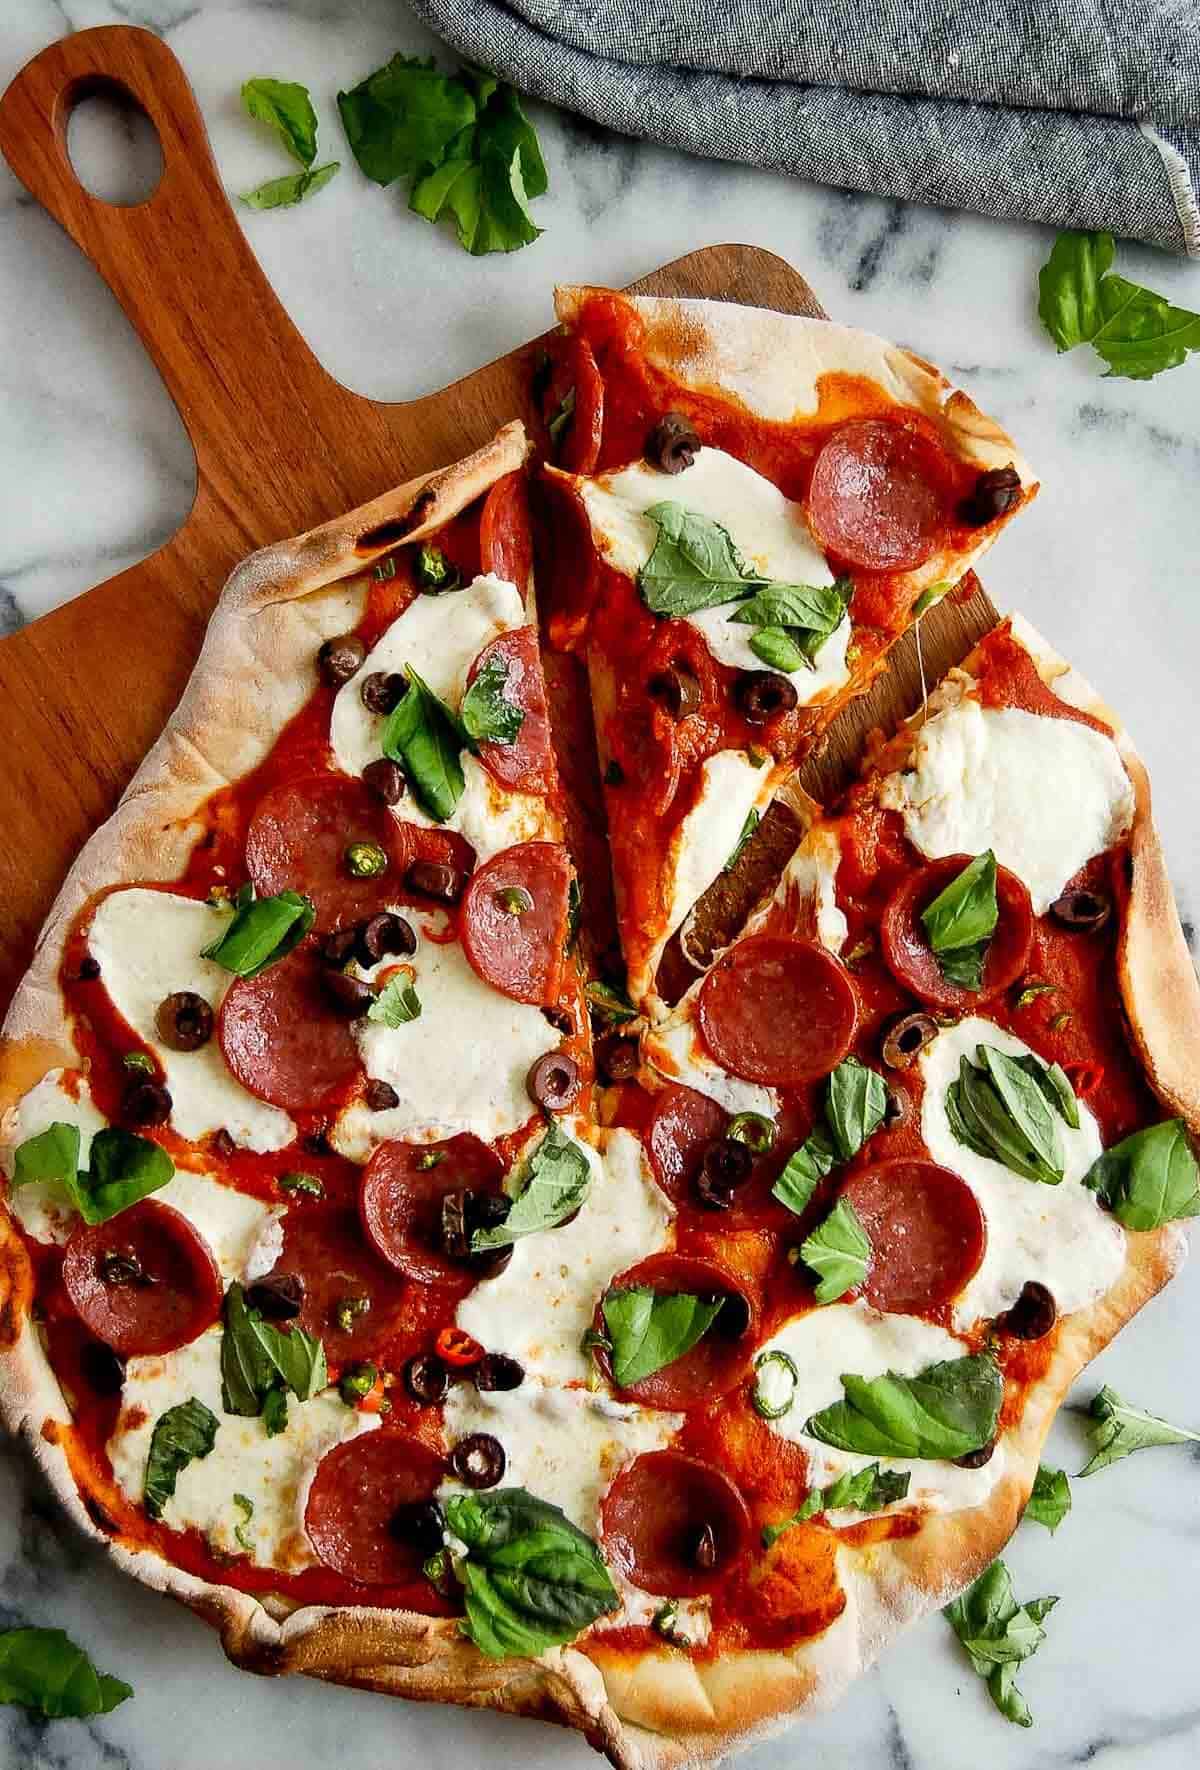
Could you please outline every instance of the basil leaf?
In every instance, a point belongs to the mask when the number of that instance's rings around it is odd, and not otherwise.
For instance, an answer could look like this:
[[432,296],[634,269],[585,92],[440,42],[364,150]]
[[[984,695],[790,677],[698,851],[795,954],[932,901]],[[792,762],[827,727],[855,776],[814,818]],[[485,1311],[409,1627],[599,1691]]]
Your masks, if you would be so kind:
[[1032,1080],[1027,1069],[1013,1058],[993,1047],[980,1045],[976,1053],[1019,1136],[1032,1150],[1036,1165],[1040,1164],[1060,1182],[1065,1172],[1061,1145],[1055,1122],[1056,1112],[1039,1083]]
[[1084,1186],[1096,1193],[1126,1229],[1148,1232],[1168,1222],[1200,1215],[1200,1173],[1185,1124],[1181,1119],[1172,1119],[1135,1133],[1101,1154],[1082,1181]]
[[1079,1475],[1088,1476],[1138,1450],[1157,1446],[1191,1442],[1200,1443],[1200,1433],[1176,1427],[1159,1417],[1139,1409],[1124,1401],[1111,1387],[1104,1386],[1093,1399],[1089,1410],[1092,1422],[1089,1432],[1094,1454]]
[[241,201],[253,210],[268,210],[297,205],[326,186],[340,169],[340,162],[334,161],[308,171],[285,175],[266,181],[248,192],[242,194]]
[[391,979],[367,1009],[367,1021],[382,1024],[393,1029],[416,1020],[421,1016],[421,1003],[412,980],[405,972]]
[[821,1276],[815,1290],[816,1301],[820,1304],[831,1304],[865,1281],[871,1260],[871,1244],[849,1200],[841,1199],[822,1223],[801,1245],[801,1257],[804,1263]]
[[23,1141],[14,1151],[13,1171],[10,1188],[15,1190],[27,1184],[43,1184],[60,1193],[67,1202],[82,1215],[87,1205],[79,1183],[80,1132],[78,1126],[64,1122],[54,1122],[43,1131]]
[[144,1482],[143,1505],[151,1519],[160,1519],[166,1503],[175,1493],[178,1476],[193,1460],[205,1458],[212,1451],[220,1422],[215,1414],[201,1401],[194,1397],[171,1408],[158,1417],[152,1432]]
[[957,587],[953,581],[939,581],[927,586],[912,605],[911,616],[915,621]]
[[1024,1513],[1025,1518],[1041,1524],[1053,1534],[1071,1509],[1072,1502],[1068,1479],[1064,1471],[1043,1466],[1039,1466]]
[[464,130],[448,147],[444,161],[412,185],[409,208],[434,223],[447,213],[453,218],[461,245],[473,255],[515,250],[535,240],[541,231],[533,220],[528,200],[545,192],[548,181],[537,138],[512,87],[493,81],[476,95],[483,106],[475,126]]
[[938,955],[939,968],[946,981],[973,992],[978,992],[982,987],[984,969],[989,942],[982,942],[975,946],[957,949]]
[[47,1719],[86,1718],[110,1712],[134,1694],[131,1686],[120,1679],[98,1672],[88,1655],[61,1630],[45,1628],[16,1628],[0,1632],[0,1703],[20,1706]]
[[383,754],[401,765],[424,811],[440,823],[451,817],[465,787],[460,758],[462,743],[461,732],[448,709],[426,685],[411,666],[405,668],[410,686],[387,718],[380,738]]
[[338,107],[349,144],[361,171],[383,187],[400,177],[418,175],[441,164],[451,143],[477,120],[476,100],[464,80],[440,74],[431,58],[424,60],[399,54],[350,91],[338,93]]
[[201,950],[201,955],[238,976],[252,978],[288,955],[311,929],[315,920],[315,910],[310,898],[289,890],[261,899],[256,899],[252,886],[246,885],[237,894],[232,918],[219,937]]
[[526,711],[506,698],[503,692],[508,680],[508,667],[500,657],[494,656],[486,661],[466,691],[462,702],[460,715],[463,728],[473,742],[486,741],[507,744],[515,742],[524,723]]
[[996,887],[997,868],[994,854],[990,849],[971,861],[921,913],[921,921],[931,949],[937,958],[944,977],[960,986],[975,991],[981,987],[986,950],[998,922]]
[[842,1450],[873,1456],[952,1460],[982,1447],[994,1438],[1003,1394],[1003,1379],[994,1360],[983,1353],[934,1364],[912,1378],[890,1372],[871,1381],[852,1374],[841,1377],[846,1398],[809,1418],[804,1432]]
[[789,675],[803,669],[813,669],[815,665],[810,651],[805,649],[788,630],[778,627],[762,627],[749,640],[750,650],[770,668]]
[[759,824],[761,814],[752,807],[747,815],[734,848],[725,864],[724,871],[729,872],[736,866]]
[[573,418],[576,405],[576,390],[572,385],[563,397],[555,413],[546,426],[552,446],[557,450],[563,434]]
[[287,1392],[281,1385],[268,1390],[263,1400],[261,1416],[267,1437],[273,1437],[286,1431],[288,1406]]
[[255,1512],[254,1502],[245,1495],[236,1491],[232,1497],[233,1503],[242,1516],[234,1529],[235,1540],[248,1554],[253,1552],[254,1544],[246,1529]]
[[253,78],[242,84],[241,95],[244,107],[250,117],[266,124],[276,133],[289,153],[304,167],[311,167],[316,155],[318,122],[307,90],[303,85],[266,78]]
[[1008,1719],[1026,1727],[1032,1724],[1032,1716],[1014,1682],[1016,1666],[1036,1652],[1046,1635],[1040,1623],[1059,1600],[1055,1597],[1044,1597],[1019,1606],[1012,1595],[1011,1579],[1003,1562],[998,1559],[959,1597],[942,1611],[965,1649],[977,1674],[987,1680],[994,1703]]
[[616,1026],[638,1019],[638,1014],[624,991],[603,982],[589,982],[585,987],[584,994],[592,1015],[603,1023]]
[[101,1224],[168,1183],[175,1172],[168,1154],[155,1142],[119,1128],[105,1127],[95,1134],[91,1147],[91,1171],[78,1170],[80,1142],[79,1127],[58,1121],[15,1148],[12,1188],[37,1181],[55,1188],[89,1225]]
[[883,1122],[887,1110],[888,1096],[887,1086],[882,1076],[852,1056],[840,1062],[828,1078],[825,1097],[825,1112],[837,1154],[843,1160],[853,1158]]
[[638,573],[638,583],[645,605],[655,614],[681,617],[750,595],[758,581],[750,577],[732,538],[722,525],[671,500],[650,507],[646,513],[659,530],[653,551]]
[[570,1641],[602,1615],[618,1610],[621,1602],[595,1542],[568,1520],[561,1510],[517,1487],[452,1495],[444,1501],[447,1530],[465,1546],[466,1554],[453,1565],[465,1589],[466,1618],[459,1627],[489,1657],[534,1656]]
[[962,1055],[958,1079],[948,1088],[945,1103],[949,1127],[956,1140],[1023,1177],[1046,1184],[1060,1184],[1066,1171],[1054,1118],[1067,1116],[1055,1082],[1035,1074],[1025,1058],[1016,1058],[982,1044],[976,1048],[977,1065]]
[[836,1159],[832,1138],[824,1126],[815,1126],[804,1143],[788,1160],[772,1188],[772,1196],[800,1217],[807,1208],[819,1182],[831,1172]]
[[645,1286],[610,1290],[603,1300],[602,1311],[612,1346],[612,1367],[614,1384],[626,1389],[681,1358],[692,1349],[711,1327],[723,1304],[724,1298],[706,1300],[688,1293],[656,1292]]
[[[281,1387],[291,1391],[301,1401],[308,1400],[329,1382],[323,1343],[296,1327],[285,1332],[275,1327],[246,1305],[243,1286],[233,1283],[226,1294],[221,1352],[222,1406],[226,1412],[248,1418],[262,1414],[269,1394]],[[279,1403],[272,1403],[273,1418],[277,1417]]]
[[1183,363],[1190,351],[1200,350],[1200,315],[1171,305],[1165,297],[1112,273],[1115,249],[1112,233],[1069,231],[1060,234],[1039,277],[1039,317],[1061,353],[1089,342],[1106,364],[1110,375],[1144,380]]
[[471,1237],[471,1252],[476,1253],[509,1245],[529,1234],[554,1228],[579,1209],[586,1199],[591,1179],[591,1167],[583,1150],[567,1136],[556,1119],[530,1158],[523,1187],[516,1197],[504,1222],[493,1228],[476,1230]]
[[779,1523],[765,1526],[761,1534],[762,1546],[767,1549],[794,1525],[834,1510],[852,1510],[869,1514],[907,1497],[911,1480],[909,1471],[884,1471],[877,1461],[858,1471],[847,1471],[825,1488],[811,1490],[796,1513]]
[[772,582],[766,582],[728,618],[733,622],[752,625],[765,629],[799,629],[825,639],[839,626],[846,612],[853,583],[847,578],[827,587]]

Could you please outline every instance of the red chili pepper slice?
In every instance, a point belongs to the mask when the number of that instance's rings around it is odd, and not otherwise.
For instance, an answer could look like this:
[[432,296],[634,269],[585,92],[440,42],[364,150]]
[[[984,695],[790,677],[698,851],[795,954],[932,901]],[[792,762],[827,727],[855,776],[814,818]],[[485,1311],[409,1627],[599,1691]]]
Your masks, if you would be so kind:
[[1083,1061],[1068,1063],[1062,1066],[1077,1097],[1086,1099],[1098,1089],[1103,1079],[1104,1071],[1103,1066]]
[[440,1331],[435,1342],[435,1350],[445,1363],[453,1367],[464,1368],[479,1362],[484,1354],[484,1348],[472,1337],[455,1326],[447,1326]]

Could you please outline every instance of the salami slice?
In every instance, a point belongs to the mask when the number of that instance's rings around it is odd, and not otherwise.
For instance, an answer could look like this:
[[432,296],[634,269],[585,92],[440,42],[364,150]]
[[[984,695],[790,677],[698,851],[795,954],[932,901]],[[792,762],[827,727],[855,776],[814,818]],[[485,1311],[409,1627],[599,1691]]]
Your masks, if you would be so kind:
[[485,497],[481,510],[479,535],[481,570],[514,585],[524,598],[528,592],[533,566],[533,544],[526,482],[523,473],[514,472],[498,480]]
[[331,1367],[372,1356],[390,1343],[404,1325],[407,1284],[367,1245],[354,1207],[312,1207],[292,1205],[284,1220],[284,1248],[272,1276],[292,1274],[302,1279],[303,1293],[299,1324],[305,1331],[323,1340]]
[[839,426],[824,444],[815,461],[807,495],[807,520],[821,546],[852,566],[868,571],[905,571],[923,564],[934,552],[947,518],[949,465],[938,446],[918,432],[898,422],[879,418],[858,418]]
[[528,842],[503,850],[473,875],[462,901],[459,932],[466,958],[483,981],[516,1001],[543,1006],[555,1005],[559,997],[568,924],[571,865],[566,847],[558,843]]
[[850,1179],[840,1193],[852,1206],[871,1242],[872,1260],[864,1290],[867,1301],[880,1310],[909,1314],[933,1311],[957,1296],[981,1265],[986,1245],[986,1227],[980,1207],[969,1186],[955,1173],[928,1161],[899,1157],[879,1164]]
[[987,949],[980,991],[972,991],[945,978],[921,922],[921,913],[972,860],[970,855],[956,855],[931,862],[905,880],[886,903],[880,923],[881,948],[886,963],[898,981],[929,1005],[961,1014],[1001,993],[1023,975],[1027,964],[1033,932],[1033,912],[1029,893],[1020,879],[1004,867],[997,867],[997,926]]
[[499,635],[482,650],[468,672],[468,686],[491,659],[500,660],[506,672],[504,697],[522,710],[524,718],[513,743],[480,742],[478,756],[491,775],[503,785],[525,793],[548,794],[555,781],[555,770],[546,689],[535,628],[527,625]]
[[761,1084],[794,1085],[828,1074],[849,1051],[857,1022],[857,998],[849,974],[825,948],[804,940],[757,936],[736,944],[711,968],[700,991],[697,1017],[702,1039],[715,1060],[730,1073]]
[[219,1044],[229,1070],[249,1093],[288,1111],[317,1110],[342,1096],[359,1073],[360,1057],[351,1024],[326,995],[320,980],[321,962],[314,947],[307,944],[255,977],[234,979],[220,1007],[217,1026]]
[[[685,1293],[706,1298],[721,1297],[730,1301],[699,1341],[687,1353],[619,1393],[650,1407],[672,1410],[684,1409],[702,1400],[715,1400],[737,1385],[746,1372],[754,1345],[755,1311],[747,1293],[731,1271],[714,1260],[671,1253],[652,1255],[613,1279],[609,1291],[643,1287],[662,1293]],[[594,1325],[599,1333],[606,1331],[601,1302],[597,1307]],[[597,1356],[611,1379],[611,1367],[602,1348]]]
[[601,1504],[601,1537],[608,1555],[630,1584],[656,1595],[690,1597],[718,1590],[749,1546],[751,1521],[746,1501],[726,1475],[712,1465],[678,1451],[666,1450],[643,1454],[618,1475]]
[[222,1284],[217,1264],[206,1242],[178,1210],[154,1200],[143,1200],[102,1224],[78,1229],[67,1245],[62,1266],[63,1282],[74,1308],[92,1334],[122,1355],[164,1354],[191,1342],[217,1319],[222,1304]]
[[[272,789],[257,803],[246,834],[246,871],[261,897],[289,889],[308,895],[315,905],[318,929],[323,932],[363,919],[394,900],[410,857],[405,828],[362,782],[330,774],[289,782]],[[347,865],[347,849],[358,842],[381,848],[389,861],[385,870],[371,878],[353,877]]]
[[367,1585],[402,1585],[417,1575],[430,1549],[415,1511],[432,1500],[443,1473],[442,1458],[422,1444],[389,1429],[366,1432],[335,1446],[321,1459],[311,1485],[305,1509],[305,1531],[320,1561],[343,1577]]
[[417,1145],[400,1142],[385,1144],[375,1152],[364,1170],[359,1193],[359,1212],[365,1234],[378,1255],[392,1267],[412,1279],[427,1283],[464,1278],[464,1259],[450,1257],[445,1250],[442,1229],[444,1200],[451,1194],[464,1192],[500,1194],[503,1162],[488,1145],[468,1133],[437,1144]]

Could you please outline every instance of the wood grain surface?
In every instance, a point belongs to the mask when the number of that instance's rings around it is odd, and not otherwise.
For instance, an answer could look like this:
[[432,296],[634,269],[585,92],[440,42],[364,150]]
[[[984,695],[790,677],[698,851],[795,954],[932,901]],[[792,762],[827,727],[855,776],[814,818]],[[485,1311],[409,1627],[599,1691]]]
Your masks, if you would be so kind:
[[[114,25],[80,32],[48,47],[18,74],[0,102],[0,146],[14,172],[100,271],[147,348],[182,418],[195,452],[198,484],[192,509],[178,532],[152,556],[0,642],[0,905],[0,1009],[26,967],[39,925],[85,837],[107,816],[178,699],[198,653],[206,621],[230,569],[249,552],[339,514],[409,477],[466,454],[512,416],[528,416],[530,361],[538,340],[428,397],[404,403],[377,403],[348,391],[321,367],[275,297],[226,198],[199,109],[179,62],[155,34]],[[116,207],[88,194],[72,168],[66,144],[70,112],[81,99],[105,90],[141,107],[158,131],[164,163],[160,182],[146,202]],[[724,244],[691,254],[633,285],[640,292],[712,297],[818,316],[823,312],[807,282],[784,261],[761,249]],[[917,673],[910,642],[895,654],[897,667],[837,725],[803,782],[814,795],[843,777],[857,732],[912,707]],[[934,608],[923,622],[925,667],[932,680],[996,619],[981,593],[964,606]]]

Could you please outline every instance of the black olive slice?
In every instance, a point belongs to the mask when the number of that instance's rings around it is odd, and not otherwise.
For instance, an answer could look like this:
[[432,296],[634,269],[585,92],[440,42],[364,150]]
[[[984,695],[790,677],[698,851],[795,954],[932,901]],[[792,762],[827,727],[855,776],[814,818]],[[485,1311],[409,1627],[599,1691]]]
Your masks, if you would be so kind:
[[362,772],[363,782],[374,795],[389,805],[395,805],[405,796],[407,785],[403,772],[398,764],[388,758],[381,757],[366,765]]
[[304,1280],[299,1274],[285,1272],[268,1275],[248,1286],[245,1293],[246,1304],[270,1320],[294,1320],[301,1314],[305,1296]]
[[674,719],[681,720],[697,712],[701,703],[700,681],[685,663],[676,660],[653,676],[647,684],[649,694],[664,706]]
[[496,1486],[503,1478],[507,1464],[506,1454],[498,1439],[488,1433],[474,1433],[458,1441],[450,1453],[449,1462],[454,1477],[470,1489],[481,1490]]
[[364,678],[360,690],[361,701],[368,711],[381,715],[389,714],[397,705],[407,691],[408,685],[406,677],[398,673],[373,672]]
[[750,724],[763,725],[780,714],[792,710],[798,703],[798,690],[788,677],[777,671],[740,671],[735,685],[734,698],[742,715]]
[[983,526],[1005,514],[1019,501],[1021,493],[1020,475],[1012,464],[1005,467],[985,471],[979,475],[972,491],[959,507],[959,518],[970,527]]
[[920,1054],[937,1036],[938,1026],[931,1016],[922,1012],[912,1012],[893,1020],[885,1030],[881,1050],[882,1060],[888,1067],[901,1070],[910,1068]]
[[653,466],[670,475],[677,475],[691,467],[701,446],[699,435],[686,417],[676,412],[669,412],[660,419],[648,437],[645,452],[646,459]]
[[1074,931],[1087,932],[1096,931],[1107,923],[1111,915],[1113,906],[1111,897],[1105,892],[1086,889],[1076,889],[1065,892],[1050,905],[1050,913],[1061,925]]
[[406,1387],[415,1400],[424,1405],[433,1405],[443,1400],[450,1386],[450,1373],[444,1362],[433,1353],[416,1355],[409,1360],[404,1369],[404,1379]]
[[461,895],[466,882],[466,876],[460,869],[447,863],[420,860],[412,863],[408,868],[405,876],[408,887],[415,892],[444,903],[455,903]]
[[169,995],[160,1003],[155,1016],[156,1031],[163,1043],[173,1050],[187,1052],[201,1048],[211,1038],[214,1022],[213,1009],[202,996],[192,991],[178,991]]
[[1046,1286],[1037,1281],[1027,1281],[1017,1300],[1007,1312],[1000,1317],[999,1325],[1015,1338],[1025,1341],[1040,1340],[1050,1333],[1057,1321],[1057,1308],[1053,1295]]
[[581,1084],[578,1066],[574,1059],[562,1052],[550,1052],[537,1059],[527,1074],[527,1091],[535,1104],[549,1111],[560,1111],[570,1105],[580,1092]]
[[350,633],[330,638],[323,643],[317,654],[318,670],[325,683],[335,688],[343,685],[354,676],[366,658],[366,645],[358,635]]

